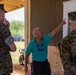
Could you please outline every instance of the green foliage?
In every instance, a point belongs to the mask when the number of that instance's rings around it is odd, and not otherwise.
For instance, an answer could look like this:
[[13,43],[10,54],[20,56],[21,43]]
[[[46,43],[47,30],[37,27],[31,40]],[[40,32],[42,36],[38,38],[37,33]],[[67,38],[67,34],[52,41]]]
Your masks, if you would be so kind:
[[17,20],[12,20],[10,23],[10,30],[12,35],[15,36],[23,36],[24,28],[24,23],[23,22],[18,20],[16,21]]

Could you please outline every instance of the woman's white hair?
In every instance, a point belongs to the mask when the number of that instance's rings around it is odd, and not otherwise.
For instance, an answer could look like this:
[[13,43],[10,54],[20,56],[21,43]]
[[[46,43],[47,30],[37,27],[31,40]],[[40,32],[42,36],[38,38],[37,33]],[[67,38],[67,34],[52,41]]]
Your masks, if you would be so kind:
[[36,37],[35,32],[37,29],[38,31],[40,27],[35,27],[37,28],[34,28],[32,33],[34,37]]

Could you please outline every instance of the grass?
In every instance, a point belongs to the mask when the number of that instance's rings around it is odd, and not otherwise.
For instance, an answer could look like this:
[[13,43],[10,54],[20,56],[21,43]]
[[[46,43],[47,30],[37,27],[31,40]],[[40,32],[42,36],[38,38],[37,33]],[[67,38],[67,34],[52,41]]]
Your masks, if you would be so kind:
[[21,49],[26,48],[24,46],[24,42],[15,42],[15,44],[17,48],[16,52],[10,52],[11,54],[12,60],[14,65],[15,64],[19,64],[19,56],[22,54],[19,53],[19,49]]

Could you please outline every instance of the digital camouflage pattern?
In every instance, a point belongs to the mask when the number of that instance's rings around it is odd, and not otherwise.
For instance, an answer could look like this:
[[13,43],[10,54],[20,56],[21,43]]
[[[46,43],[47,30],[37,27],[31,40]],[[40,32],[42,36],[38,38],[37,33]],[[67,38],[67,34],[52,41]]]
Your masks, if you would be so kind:
[[2,75],[2,73],[11,73],[12,71],[12,62],[10,52],[9,53],[10,50],[9,45],[8,47],[4,41],[11,35],[10,31],[6,25],[2,24],[0,24],[0,75]]
[[60,56],[63,64],[64,70],[64,74],[67,75],[76,75],[76,30],[73,30],[69,35],[62,39],[63,40],[59,43],[58,47],[60,52]]

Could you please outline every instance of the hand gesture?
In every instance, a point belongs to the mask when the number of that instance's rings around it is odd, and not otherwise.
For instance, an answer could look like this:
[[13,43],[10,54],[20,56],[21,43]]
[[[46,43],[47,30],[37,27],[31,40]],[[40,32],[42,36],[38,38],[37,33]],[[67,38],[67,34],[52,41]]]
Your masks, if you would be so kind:
[[66,20],[65,18],[64,21],[63,19],[60,25],[65,25],[66,23],[65,19]]
[[25,66],[25,71],[27,74],[28,70],[28,66]]
[[9,28],[10,24],[8,20],[6,19],[5,18],[3,23]]

